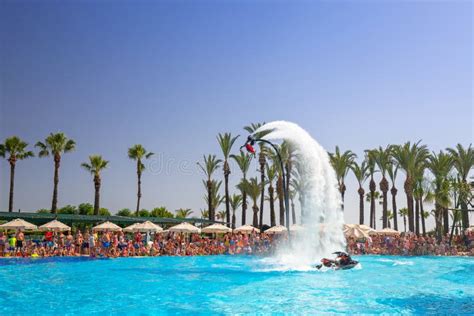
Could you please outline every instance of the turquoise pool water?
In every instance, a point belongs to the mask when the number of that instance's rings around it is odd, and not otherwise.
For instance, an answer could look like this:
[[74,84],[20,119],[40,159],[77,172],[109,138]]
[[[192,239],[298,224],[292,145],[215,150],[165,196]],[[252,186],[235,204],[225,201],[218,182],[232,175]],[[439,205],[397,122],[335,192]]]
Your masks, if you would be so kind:
[[101,259],[73,258],[43,259],[0,259],[0,308],[1,314],[109,314],[255,314],[283,314],[383,313],[390,314],[474,314],[474,258],[410,257],[393,257],[371,256],[358,257],[362,264],[362,268],[345,271],[288,271],[272,264],[270,260],[256,257],[215,256],[211,257],[172,257]]

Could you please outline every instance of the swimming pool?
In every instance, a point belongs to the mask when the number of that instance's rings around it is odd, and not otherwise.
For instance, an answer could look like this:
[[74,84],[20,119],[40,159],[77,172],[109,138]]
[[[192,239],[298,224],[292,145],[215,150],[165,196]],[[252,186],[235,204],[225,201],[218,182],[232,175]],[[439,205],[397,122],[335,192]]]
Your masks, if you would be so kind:
[[288,313],[292,314],[373,313],[393,313],[420,314],[432,313],[451,314],[474,313],[474,258],[422,257],[397,257],[367,256],[355,258],[362,262],[362,268],[345,271],[289,271],[273,266],[269,260],[256,257],[234,256],[213,256],[209,257],[172,257],[101,259],[75,258],[35,259],[0,259],[0,314],[89,314],[93,313],[122,314],[183,314]]

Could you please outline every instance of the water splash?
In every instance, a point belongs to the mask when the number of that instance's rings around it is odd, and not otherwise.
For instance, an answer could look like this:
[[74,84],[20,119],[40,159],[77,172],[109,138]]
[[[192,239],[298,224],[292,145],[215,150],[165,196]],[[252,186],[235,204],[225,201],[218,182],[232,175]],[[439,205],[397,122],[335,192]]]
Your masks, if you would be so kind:
[[303,129],[295,123],[283,121],[274,121],[261,126],[257,131],[272,130],[264,138],[268,140],[285,140],[294,148],[296,156],[296,165],[300,180],[304,185],[302,191],[305,203],[300,221],[304,226],[306,230],[291,235],[291,244],[278,250],[273,260],[275,264],[299,270],[304,269],[317,262],[323,257],[331,257],[332,252],[345,249],[345,239],[342,231],[344,222],[339,191],[338,192],[335,173],[330,163],[328,154],[324,148]]

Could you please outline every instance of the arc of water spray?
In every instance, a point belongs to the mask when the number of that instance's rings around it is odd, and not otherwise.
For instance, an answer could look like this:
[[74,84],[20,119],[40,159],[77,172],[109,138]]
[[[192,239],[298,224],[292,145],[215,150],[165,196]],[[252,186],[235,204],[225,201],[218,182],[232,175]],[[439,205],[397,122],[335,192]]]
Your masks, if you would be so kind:
[[266,140],[284,140],[290,143],[296,151],[298,172],[307,184],[304,189],[305,203],[305,212],[301,219],[304,224],[305,228],[301,233],[295,234],[290,247],[278,250],[275,259],[281,263],[290,266],[310,265],[322,257],[330,255],[334,251],[345,249],[345,240],[342,229],[344,223],[339,194],[337,188],[337,182],[334,170],[330,164],[328,153],[309,133],[295,123],[283,121],[275,121],[263,125],[254,132],[271,131],[262,138]]

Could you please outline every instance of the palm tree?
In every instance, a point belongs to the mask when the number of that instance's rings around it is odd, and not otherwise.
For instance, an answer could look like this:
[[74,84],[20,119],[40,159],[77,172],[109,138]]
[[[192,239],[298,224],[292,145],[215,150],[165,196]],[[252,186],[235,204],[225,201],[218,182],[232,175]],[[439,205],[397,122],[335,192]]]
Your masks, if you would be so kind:
[[[430,190],[431,184],[426,178],[423,178],[419,184],[418,185],[419,195],[420,193],[421,197],[419,201],[419,207],[422,226],[422,230],[423,236],[426,236],[426,218],[428,217],[430,213],[425,211],[424,208],[424,203],[431,194]],[[425,168],[427,167],[425,164]]]
[[[259,145],[260,146],[259,159],[258,158],[260,169],[260,190],[261,194],[260,199],[260,219],[261,217],[260,224],[260,230],[262,230],[262,226],[264,205],[265,183],[265,174],[266,156],[266,152],[264,143],[260,142]],[[257,139],[261,138],[271,132],[269,131],[265,131],[255,132],[266,123],[253,123],[250,125],[244,127],[244,130],[254,135]]]
[[209,211],[207,210],[202,210],[202,208],[200,212],[201,214],[201,219],[205,219],[204,218],[208,219],[209,217]]
[[[211,194],[204,197],[207,204],[211,206],[210,212],[208,213],[213,214],[213,219],[211,220],[215,220],[216,216],[216,209],[221,205],[225,198],[219,194],[220,188],[222,184],[222,181],[218,181],[213,179],[210,184],[210,189],[211,187],[209,194]],[[207,181],[203,181],[203,184],[206,188],[208,185]],[[228,218],[227,221],[225,222],[228,222]]]
[[260,195],[261,188],[256,177],[252,177],[254,178],[250,178],[250,180],[246,180],[244,183],[244,187],[249,197],[250,197],[253,202],[253,207],[252,205],[253,213],[253,226],[256,227],[258,226],[258,215],[259,209],[257,205],[257,201]]
[[291,187],[294,189],[290,191],[293,192],[293,196],[290,198],[294,199],[296,197],[296,193],[298,195],[298,199],[300,204],[300,221],[303,221],[305,215],[304,211],[305,197],[304,193],[302,191],[302,186],[303,182],[296,178],[293,178],[291,182]]
[[216,215],[216,218],[222,221],[226,221],[226,215],[227,217],[226,211],[218,211]]
[[210,155],[206,156],[203,156],[204,164],[198,163],[198,165],[204,173],[207,178],[208,179],[204,182],[207,189],[207,197],[209,216],[209,220],[214,221],[215,219],[215,212],[214,214],[215,206],[211,203],[213,202],[211,197],[212,195],[212,182],[213,184],[212,177],[213,173],[217,170],[222,160],[216,158],[216,155]]
[[372,155],[376,165],[381,173],[382,178],[379,184],[379,187],[382,193],[382,206],[383,210],[382,217],[383,228],[388,227],[387,206],[388,199],[389,183],[386,177],[387,171],[390,167],[392,163],[391,158],[391,147],[390,145],[385,148],[380,147],[376,149],[369,151],[369,155]]
[[414,220],[413,189],[414,189],[415,173],[417,166],[425,161],[429,153],[427,149],[426,145],[420,145],[421,140],[416,143],[407,142],[403,145],[396,145],[392,146],[392,156],[396,161],[401,169],[405,171],[406,177],[404,187],[407,199],[407,203],[409,222],[409,230],[413,233],[415,229],[414,224]]
[[176,211],[176,218],[186,218],[192,214],[192,210],[188,208],[185,209],[181,208],[177,210]]
[[363,185],[364,183],[367,179],[369,175],[367,162],[365,159],[359,166],[355,160],[351,166],[351,169],[359,185],[358,193],[359,195],[359,224],[364,224],[364,198],[365,190],[363,189]]
[[[289,193],[291,181],[291,176],[293,172],[293,162],[295,154],[295,150],[293,146],[288,142],[287,141],[283,141],[280,147],[280,156],[282,157],[286,174],[286,187]],[[292,223],[296,225],[296,214],[294,210],[294,208],[293,207],[291,212],[292,216]]]
[[[391,228],[390,221],[391,220],[393,219],[393,215],[394,216],[392,211],[391,210],[387,210],[387,221],[388,225],[387,223],[388,226],[386,227]],[[379,219],[382,221],[383,221],[383,216]]]
[[403,217],[404,228],[404,232],[408,231],[407,230],[406,227],[407,229],[407,217],[409,214],[408,208],[402,208],[399,210],[399,214]]
[[70,152],[74,150],[76,145],[74,140],[70,139],[63,133],[59,132],[54,134],[52,133],[47,137],[44,142],[36,142],[35,147],[39,148],[39,157],[46,157],[52,154],[54,161],[54,183],[52,203],[51,212],[56,214],[57,210],[58,194],[59,172],[60,165],[62,154]]
[[[290,203],[292,213],[294,217],[293,222],[295,225],[296,223],[296,218],[295,205],[294,200],[296,196],[297,193],[296,190],[291,190],[290,188],[288,193],[289,197]],[[300,221],[301,223],[301,219],[300,217]],[[293,184],[293,181],[292,182]]]
[[34,152],[27,150],[28,143],[24,142],[18,136],[14,136],[6,139],[4,143],[0,145],[0,157],[5,158],[8,153],[7,161],[9,162],[10,166],[10,180],[9,203],[9,212],[13,212],[14,187],[15,169],[17,161],[29,158],[34,156]]
[[[231,155],[230,157],[235,160],[235,161],[239,167],[243,175],[243,180],[247,180],[247,173],[249,169],[250,165],[251,157],[250,155],[246,155],[242,150],[239,155]],[[242,198],[242,215],[241,222],[242,220],[242,225],[245,225],[246,221],[247,199],[247,193],[239,188],[241,192]]]
[[391,227],[390,221],[394,218],[394,213],[392,211],[388,210],[387,213],[387,218],[388,228],[392,228]]
[[462,211],[459,209],[462,202],[468,202],[472,205],[471,201],[473,198],[473,194],[472,190],[473,190],[472,184],[465,182],[463,182],[459,175],[449,177],[451,191],[452,203],[454,207],[453,213],[451,217],[453,219],[451,231],[450,243],[451,243],[454,230],[456,226],[456,235],[458,227],[457,222],[462,222]]
[[[414,187],[413,195],[415,203],[414,205],[415,207],[415,232],[418,237],[420,234],[420,218],[423,218],[422,217],[420,213],[420,202],[423,197],[423,190],[421,186],[422,179],[419,179],[417,175]],[[422,219],[422,223],[425,220],[423,219]],[[423,227],[423,223],[422,224]]]
[[138,184],[136,212],[137,216],[140,209],[140,200],[142,195],[141,190],[141,178],[143,170],[145,170],[145,166],[142,161],[144,159],[149,159],[154,153],[148,151],[140,144],[136,144],[128,149],[128,157],[133,160],[137,162],[136,170],[137,174],[137,184]]
[[230,211],[229,190],[228,186],[229,180],[229,176],[231,172],[228,161],[229,156],[233,145],[239,136],[233,137],[232,138],[231,133],[225,133],[223,134],[219,133],[217,139],[221,149],[224,157],[223,164],[224,179],[225,197],[226,213],[227,219],[230,219]]
[[[461,144],[457,144],[456,148],[447,148],[448,152],[452,155],[454,167],[456,170],[463,183],[467,184],[467,178],[471,169],[474,167],[474,149],[471,144],[468,148],[464,148]],[[467,210],[468,208],[468,201],[462,197],[459,202],[460,202],[460,207],[463,211],[461,216],[463,229],[467,229],[469,226],[469,214]]]
[[394,229],[398,231],[398,223],[397,216],[398,218],[397,211],[396,196],[398,191],[395,186],[395,182],[398,171],[398,164],[397,164],[393,161],[388,165],[387,172],[389,176],[392,186],[390,190],[392,197],[392,205],[393,213]]
[[[421,210],[420,215],[421,213],[422,221],[422,228],[423,236],[426,236],[426,219],[429,217],[430,213],[426,211],[422,210]],[[422,207],[419,208],[422,209],[424,208]],[[423,205],[422,203],[421,201],[421,205]]]
[[240,206],[242,203],[242,196],[237,194],[233,194],[230,199],[230,203],[232,210],[232,229],[235,229],[236,221],[236,214],[235,216],[236,211]]
[[[448,179],[448,175],[453,166],[453,157],[449,154],[441,151],[437,154],[433,152],[428,158],[427,166],[428,168],[435,178],[433,184],[432,197],[427,199],[430,200],[434,199],[435,205],[435,210],[436,228],[438,240],[440,240],[443,233],[446,234],[449,232],[449,219],[445,219],[448,214],[448,208],[451,202],[450,195],[450,183]],[[441,224],[441,219],[444,219],[444,225]],[[442,230],[442,225],[445,228]]]
[[100,174],[103,169],[107,168],[109,161],[105,160],[99,155],[90,155],[89,158],[89,163],[82,163],[81,166],[93,175],[93,181],[95,190],[94,209],[94,215],[98,215],[100,208],[100,195],[101,179]]
[[281,169],[280,158],[283,165],[286,170],[289,170],[285,166],[286,162],[289,158],[289,150],[287,150],[288,143],[282,143],[282,145],[276,145],[277,150],[280,153],[280,157],[275,151],[265,149],[268,157],[269,157],[276,169],[277,175],[276,189],[277,197],[279,201],[279,221],[280,225],[285,225],[285,202],[284,191],[283,187],[287,182],[283,183],[283,170]]
[[453,224],[453,228],[454,228],[454,226],[456,230],[456,235],[460,234],[459,233],[458,228],[458,226],[457,226],[455,227],[455,222],[456,223],[462,221],[462,216],[461,212],[459,212],[455,210],[453,210],[449,215]]
[[335,171],[341,196],[342,204],[342,210],[344,210],[344,197],[346,189],[345,185],[344,180],[353,162],[357,158],[356,154],[349,150],[348,150],[341,154],[341,152],[338,146],[335,147],[335,153],[329,153],[331,163]]
[[270,208],[270,222],[272,227],[276,225],[276,217],[274,203],[274,192],[275,190],[273,184],[276,177],[277,172],[277,168],[274,163],[270,165],[268,164],[267,163],[268,193]]
[[376,198],[375,193],[376,195],[376,184],[374,180],[374,173],[376,172],[375,167],[375,162],[374,155],[369,153],[371,152],[370,151],[366,151],[366,157],[368,172],[370,176],[369,188],[370,192],[370,227],[376,229],[376,209],[375,202],[378,197]]
[[372,195],[371,192],[370,192],[366,194],[366,202],[370,202],[369,203],[373,200],[376,203],[378,200],[380,205],[381,204],[381,200],[380,202],[379,200],[381,196],[381,195],[379,191],[375,191]]
[[296,168],[293,171],[293,177],[291,183],[291,185],[298,195],[298,199],[300,204],[301,222],[303,223],[305,216],[305,211],[306,193],[309,189],[309,184],[304,172],[302,169],[302,164],[297,162],[295,165]]
[[414,186],[413,194],[415,202],[415,232],[419,237],[420,233],[420,218],[422,223],[422,227],[425,227],[424,219],[421,215],[422,201],[425,193],[423,184],[424,180],[424,172],[426,168],[426,161],[418,165],[415,171],[414,178],[415,179]]

